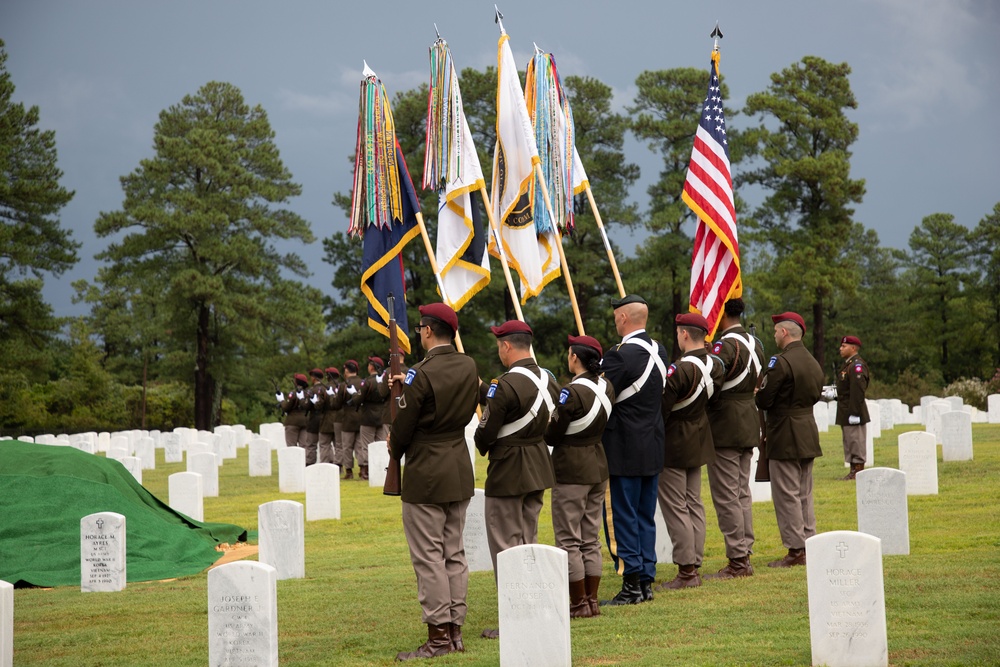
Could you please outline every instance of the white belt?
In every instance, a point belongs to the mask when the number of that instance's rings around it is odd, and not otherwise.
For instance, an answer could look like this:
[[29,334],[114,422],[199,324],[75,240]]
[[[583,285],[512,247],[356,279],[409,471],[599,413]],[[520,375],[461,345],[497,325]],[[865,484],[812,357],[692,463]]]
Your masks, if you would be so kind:
[[580,377],[570,383],[572,384],[579,385],[589,388],[594,394],[596,399],[587,414],[580,418],[571,422],[567,428],[565,434],[570,435],[583,431],[593,423],[602,409],[606,417],[609,416],[612,408],[611,402],[608,398],[606,393],[607,381],[602,377],[595,383],[588,379]]
[[688,361],[694,364],[701,372],[702,376],[693,394],[685,399],[674,404],[671,411],[676,411],[685,408],[693,402],[699,397],[703,390],[707,392],[709,400],[713,396],[715,387],[711,377],[711,358],[708,358],[704,361],[694,356],[684,356],[679,361]]
[[666,383],[666,367],[658,355],[655,342],[649,343],[639,338],[631,338],[624,344],[636,344],[646,350],[649,356],[645,370],[638,380],[633,383],[616,396],[615,403],[619,403],[630,398],[641,390],[650,376],[654,365],[659,369],[662,381],[661,389]]
[[496,438],[503,438],[514,434],[533,421],[538,414],[543,402],[551,415],[554,405],[548,390],[548,379],[544,370],[539,369],[540,377],[536,376],[528,370],[522,367],[517,366],[510,369],[508,373],[516,373],[524,376],[532,380],[536,387],[538,392],[534,401],[527,413],[515,421],[502,425]]

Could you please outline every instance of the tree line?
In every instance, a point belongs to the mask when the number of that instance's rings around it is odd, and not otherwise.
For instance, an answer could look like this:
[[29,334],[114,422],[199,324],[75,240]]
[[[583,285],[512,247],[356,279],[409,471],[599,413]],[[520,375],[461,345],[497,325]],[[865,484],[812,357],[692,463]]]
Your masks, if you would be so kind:
[[[90,308],[84,317],[58,318],[40,292],[46,273],[56,279],[80,260],[72,234],[60,225],[59,212],[74,195],[59,184],[55,133],[38,129],[38,109],[13,102],[14,88],[0,41],[0,221],[0,426],[4,434],[258,423],[276,419],[274,384],[286,390],[291,373],[388,352],[386,340],[368,328],[366,305],[359,289],[362,245],[339,231],[323,239],[325,269],[312,274],[299,254],[278,249],[315,242],[311,227],[290,205],[301,189],[283,164],[264,108],[248,104],[237,87],[214,81],[161,112],[153,131],[153,154],[121,178],[122,208],[100,214],[93,227],[98,237],[114,239],[94,258],[102,263],[93,281],[73,282],[74,299]],[[959,393],[975,405],[1000,386],[1000,202],[972,230],[942,211],[898,223],[914,227],[906,250],[881,247],[877,234],[853,218],[866,190],[863,180],[850,177],[851,148],[859,129],[845,114],[858,106],[849,84],[850,67],[808,56],[772,76],[768,88],[748,97],[743,110],[726,109],[729,127],[748,318],[771,353],[770,313],[796,309],[810,323],[806,341],[832,378],[840,335],[858,335],[875,377],[871,397],[894,396],[914,404],[923,393]],[[642,239],[635,249],[615,247],[626,289],[649,301],[651,333],[672,345],[674,315],[687,309],[693,218],[680,196],[707,84],[706,70],[679,68],[639,73],[635,98],[622,114],[613,109],[611,87],[592,77],[569,76],[563,82],[573,108],[577,146],[607,229],[627,231]],[[586,331],[608,345],[616,340],[608,302],[618,294],[590,207],[583,196],[575,202],[576,229],[563,240]],[[488,326],[513,316],[512,301],[494,259],[494,278],[460,313],[462,341],[486,379],[501,372]],[[574,326],[564,283],[554,282],[524,307],[540,364],[564,376],[565,341]],[[481,161],[488,173],[494,143],[496,70],[462,70],[462,97]],[[427,85],[397,93],[392,103],[398,140],[417,183],[424,155]],[[645,212],[628,199],[640,171],[623,150],[630,133],[663,159]],[[409,308],[439,299],[422,243],[414,241],[404,250]],[[436,233],[437,194],[426,190],[421,202],[431,239]],[[332,206],[348,216],[350,191],[333,192]],[[763,200],[753,207],[739,196],[742,188],[758,188]]]

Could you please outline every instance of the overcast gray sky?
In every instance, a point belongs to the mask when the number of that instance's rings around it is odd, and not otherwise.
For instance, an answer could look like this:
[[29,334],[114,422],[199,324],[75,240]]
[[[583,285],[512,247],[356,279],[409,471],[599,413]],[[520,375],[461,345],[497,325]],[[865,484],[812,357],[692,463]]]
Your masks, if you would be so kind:
[[[378,73],[391,95],[428,80],[428,48],[434,38],[434,22],[450,45],[458,68],[495,65],[497,35],[492,2],[466,1],[381,2],[144,0],[11,0],[0,4],[0,37],[5,41],[16,100],[40,107],[42,128],[55,130],[63,185],[77,193],[60,218],[82,244],[80,265],[60,279],[47,276],[45,294],[60,316],[84,312],[71,304],[69,281],[96,275],[94,255],[107,245],[92,232],[98,213],[120,208],[123,196],[118,179],[152,154],[153,127],[160,112],[213,79],[239,86],[249,104],[262,104],[269,116],[284,162],[304,191],[289,206],[309,221],[318,239],[348,226],[342,212],[330,204],[334,191],[349,191],[362,58]],[[619,110],[632,102],[636,75],[645,70],[707,66],[712,42],[708,35],[718,19],[723,30],[721,70],[730,89],[729,107],[740,108],[748,94],[766,89],[770,75],[810,54],[852,66],[851,84],[860,107],[848,116],[861,127],[852,162],[852,177],[867,179],[867,192],[855,218],[878,233],[883,245],[905,248],[910,232],[926,215],[944,211],[971,228],[1000,202],[1000,141],[996,124],[1000,105],[1000,4],[993,0],[842,0],[835,2],[792,0],[676,2],[657,0],[576,1],[505,0],[500,6],[518,66],[526,65],[534,42],[557,57],[561,74],[594,76],[614,88]],[[643,177],[630,194],[645,210],[647,186],[657,177],[660,160],[643,145],[629,141],[626,158],[641,165]],[[312,283],[330,292],[330,271],[318,242],[297,249],[317,274]],[[627,253],[634,251],[635,239],[617,236]],[[422,166],[410,164],[415,182]],[[740,116],[730,126],[748,122]]]

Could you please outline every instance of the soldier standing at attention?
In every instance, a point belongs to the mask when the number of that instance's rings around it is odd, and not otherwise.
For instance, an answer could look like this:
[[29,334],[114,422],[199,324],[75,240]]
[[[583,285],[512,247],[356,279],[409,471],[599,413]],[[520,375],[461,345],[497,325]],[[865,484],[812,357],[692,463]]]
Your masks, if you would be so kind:
[[837,402],[836,424],[841,426],[845,459],[850,465],[850,471],[842,480],[854,480],[857,473],[863,470],[866,462],[867,428],[870,418],[865,398],[865,394],[869,383],[869,370],[867,364],[860,356],[861,340],[854,336],[844,336],[841,341],[839,352],[844,362],[836,376]]
[[284,423],[285,443],[287,447],[305,446],[305,430],[308,424],[308,410],[309,404],[305,391],[308,386],[308,377],[303,374],[294,374],[294,388],[280,402],[280,406],[285,415]]
[[551,447],[555,481],[552,492],[552,519],[556,546],[565,550],[568,556],[570,603],[570,616],[576,618],[600,615],[597,596],[602,573],[602,559],[599,536],[602,510],[607,487],[608,472],[607,461],[601,439],[614,402],[614,389],[600,374],[603,349],[594,337],[570,335],[568,339],[568,368],[574,379],[561,390],[554,413],[545,433],[545,443]]
[[659,477],[658,490],[660,508],[673,544],[673,560],[679,567],[675,579],[658,585],[657,590],[672,590],[701,586],[701,579],[698,570],[702,564],[706,531],[704,506],[701,500],[701,467],[716,460],[711,430],[705,408],[720,389],[725,371],[721,363],[709,354],[705,346],[709,324],[701,314],[687,313],[675,316],[677,343],[684,355],[668,368],[662,403],[665,432],[665,465]]
[[752,500],[749,487],[752,451],[759,443],[760,429],[759,414],[754,401],[754,392],[762,367],[764,356],[763,344],[747,332],[739,322],[745,306],[741,298],[734,298],[726,302],[718,329],[723,333],[713,346],[713,353],[723,362],[726,372],[718,399],[707,407],[716,455],[715,462],[708,465],[708,476],[712,499],[725,545],[725,553],[729,563],[717,573],[706,575],[706,579],[729,579],[754,575],[750,561],[754,540],[752,517]]
[[415,328],[427,356],[406,373],[389,439],[391,455],[398,460],[407,455],[401,490],[403,526],[416,576],[423,621],[428,627],[428,640],[415,651],[397,654],[397,660],[434,657],[465,649],[460,629],[465,621],[467,609],[468,567],[464,549],[463,534],[467,507],[474,492],[474,474],[465,437],[465,428],[477,410],[479,378],[475,362],[468,356],[458,353],[452,343],[459,326],[455,311],[441,302],[418,307],[422,318]]
[[650,338],[645,329],[649,306],[636,294],[611,301],[617,333],[622,337],[621,343],[606,352],[602,362],[603,375],[613,386],[616,396],[614,408],[606,426],[603,441],[609,467],[609,491],[610,501],[606,500],[604,522],[609,549],[617,572],[623,576],[621,591],[611,600],[601,603],[614,606],[640,603],[652,599],[652,583],[656,577],[655,520],[658,477],[664,465],[664,431],[662,401],[668,358],[663,346]]
[[333,366],[325,369],[328,385],[324,387],[324,402],[319,432],[318,451],[318,461],[322,463],[334,463],[339,465],[339,458],[336,454],[336,426],[338,410],[334,409],[334,397],[338,388],[339,370]]
[[[495,575],[497,553],[509,548],[537,542],[538,521],[545,489],[552,487],[555,481],[551,458],[544,440],[544,435],[560,389],[547,373],[538,366],[531,354],[532,331],[526,323],[513,320],[490,328],[496,339],[499,359],[508,371],[488,385],[481,385],[480,398],[486,405],[474,436],[477,449],[489,458],[485,488],[485,517],[488,543]],[[482,636],[492,639],[500,636],[496,629],[486,629]]]
[[359,466],[367,466],[367,449],[360,446],[359,434],[361,418],[359,407],[361,403],[360,394],[361,380],[358,376],[359,365],[355,360],[347,360],[344,365],[344,385],[341,392],[343,417],[341,425],[341,434],[343,442],[342,453],[342,466],[345,471],[344,480],[354,479],[353,470],[354,459],[356,454]]
[[385,405],[385,399],[379,389],[379,385],[384,383],[384,361],[379,356],[369,356],[368,361],[368,377],[361,381],[360,393],[353,398],[359,405],[361,417],[360,421],[358,451],[364,451],[365,464],[360,465],[359,478],[363,480],[369,479],[367,460],[369,446],[376,440],[385,440],[388,433],[388,427],[383,422],[382,418]]
[[311,385],[307,393],[307,398],[309,407],[305,434],[306,466],[312,465],[317,462],[317,451],[323,414],[327,406],[327,399],[326,389],[322,382],[325,373],[319,368],[315,368],[310,371]]
[[812,407],[819,400],[824,382],[824,372],[800,340],[807,329],[803,318],[795,312],[786,312],[773,317],[775,342],[780,350],[779,354],[770,358],[755,399],[758,408],[766,411],[767,447],[773,501],[780,535],[788,553],[781,559],[768,563],[769,567],[790,567],[806,564],[805,540],[817,533],[813,503],[813,478],[812,473],[814,458],[822,456],[818,431]]

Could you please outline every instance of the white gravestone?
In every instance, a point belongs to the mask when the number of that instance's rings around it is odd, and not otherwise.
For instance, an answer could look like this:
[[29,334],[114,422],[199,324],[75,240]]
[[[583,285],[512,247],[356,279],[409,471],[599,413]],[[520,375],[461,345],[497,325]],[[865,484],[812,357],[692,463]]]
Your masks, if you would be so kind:
[[200,441],[193,441],[184,448],[188,459],[194,454],[207,453],[215,453],[213,447],[208,443]]
[[891,401],[887,399],[878,399],[876,402],[880,412],[881,419],[880,426],[881,430],[892,430],[895,425],[895,415],[894,408]]
[[944,413],[951,411],[951,406],[947,401],[939,400],[931,403],[927,408],[927,413],[925,414],[926,422],[926,430],[935,435],[937,444],[942,444],[942,417]]
[[146,437],[141,437],[136,441],[135,456],[141,460],[142,469],[155,469],[155,442],[152,438]]
[[278,580],[305,578],[303,504],[288,500],[277,500],[260,505],[258,511],[259,562],[266,563],[276,568]]
[[368,463],[369,487],[383,487],[386,479],[390,456],[388,450],[386,441],[374,441],[368,445]]
[[285,446],[284,431],[284,426],[280,423],[264,423],[260,425],[259,432],[262,437],[268,439],[272,445],[272,449],[279,449]]
[[942,399],[949,403],[953,411],[961,410],[963,407],[963,399],[958,396],[949,396]]
[[807,575],[812,665],[831,667],[887,667],[888,661],[884,587],[880,539],[852,531],[831,531],[806,539]]
[[219,451],[222,455],[222,459],[235,459],[237,455],[236,452],[236,445],[233,428],[226,425],[220,425],[215,428],[215,434],[220,437]]
[[498,553],[497,560],[498,604],[500,632],[500,667],[528,666],[551,667],[568,667],[572,664],[569,613],[569,591],[567,556],[565,551],[548,545],[529,544],[511,548]]
[[13,618],[14,606],[13,585],[0,579],[0,667],[13,667]]
[[215,567],[208,572],[208,608],[209,664],[213,667],[226,667],[240,665],[267,667],[277,667],[278,663],[276,572],[274,567],[254,561],[238,561]]
[[232,426],[234,437],[234,443],[237,449],[240,449],[247,446],[251,440],[251,436],[250,432],[245,425],[239,424]]
[[161,440],[164,451],[164,459],[165,463],[176,463],[183,462],[183,452],[181,446],[180,436],[176,433],[172,432],[161,433]]
[[264,438],[256,438],[250,442],[248,452],[248,473],[250,477],[270,477],[272,474],[272,450],[270,441]]
[[898,435],[898,453],[899,469],[906,473],[906,489],[907,495],[938,495],[937,447],[933,434],[920,431],[911,431]]
[[307,521],[341,518],[340,487],[340,467],[330,463],[318,463],[306,468],[305,475],[305,497],[306,501],[305,512]]
[[[925,395],[920,398],[920,402],[919,406],[922,411],[923,417],[926,418],[929,416],[929,407],[931,403],[941,400],[939,397],[935,396]],[[924,421],[920,423],[922,423],[926,426],[928,422]]]
[[204,521],[202,476],[194,472],[180,472],[169,475],[168,480],[168,503],[171,508],[199,522]]
[[925,415],[925,409],[921,406],[913,406],[912,417],[909,423],[924,425],[926,426]]
[[876,439],[881,437],[881,407],[874,401],[865,399],[868,408],[870,420],[867,425],[867,429],[871,434],[872,439]]
[[124,590],[126,586],[126,516],[112,512],[100,512],[84,516],[80,521],[81,539],[81,592],[111,592]]
[[836,400],[827,402],[828,416],[828,425],[836,423],[838,405]]
[[749,475],[749,485],[752,502],[772,502],[772,497],[771,486],[769,482],[759,482],[755,481],[758,462],[760,451],[756,446],[753,450]]
[[130,456],[127,448],[119,447],[111,446],[106,454],[106,458],[118,461],[120,462],[123,459]]
[[107,452],[110,446],[110,442],[111,436],[110,432],[99,432],[97,440],[97,447],[99,452]]
[[1000,424],[1000,394],[992,394],[987,397],[988,413],[988,421],[992,424]]
[[[874,467],[875,463],[874,450],[874,440],[873,433],[871,428],[866,428],[866,459],[865,463],[866,467]],[[870,423],[866,426],[870,427]]]
[[284,493],[301,493],[305,491],[305,450],[300,447],[287,447],[278,450],[278,470],[279,492]]
[[910,551],[908,524],[908,508],[906,488],[907,482],[906,473],[892,468],[877,467],[859,471],[856,478],[856,500],[858,523],[858,532],[865,533],[880,538],[882,554],[887,555],[908,555]]
[[467,509],[463,534],[463,540],[469,571],[493,571],[492,560],[490,556],[486,531],[485,508],[485,493],[483,489],[476,489]]
[[204,452],[188,456],[187,465],[187,471],[197,473],[202,476],[202,489],[203,497],[219,497],[219,484],[218,459],[217,455],[211,452]]
[[813,405],[813,413],[819,432],[828,432],[830,423],[829,412],[826,402],[820,401]]
[[941,417],[940,441],[942,445],[942,455],[943,461],[964,461],[973,459],[973,449],[971,416],[963,411],[952,411],[944,413]]
[[141,486],[142,483],[142,460],[138,457],[127,457],[121,457],[120,462]]
[[656,502],[654,517],[655,535],[655,544],[654,549],[658,563],[671,563],[673,552],[672,540],[660,508],[659,502]]

